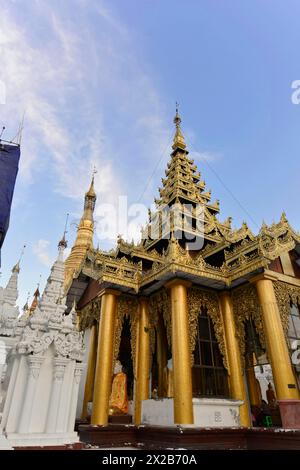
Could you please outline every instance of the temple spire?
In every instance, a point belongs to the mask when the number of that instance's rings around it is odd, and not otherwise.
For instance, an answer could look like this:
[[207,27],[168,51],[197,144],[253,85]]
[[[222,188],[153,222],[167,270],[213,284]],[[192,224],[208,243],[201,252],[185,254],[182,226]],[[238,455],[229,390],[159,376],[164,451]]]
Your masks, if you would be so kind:
[[40,293],[39,288],[40,282],[38,282],[37,287],[34,293],[33,298],[31,305],[29,309],[29,315],[31,315],[35,310],[38,305],[40,298]]
[[96,198],[96,194],[94,188],[94,174],[97,172],[94,170],[91,182],[90,187],[87,193],[85,194],[90,197]]
[[66,236],[67,230],[67,226],[69,215],[69,213],[67,213],[66,219],[65,226],[62,239],[59,241],[58,246],[58,253],[59,253],[58,257],[63,261],[63,253],[67,246]]
[[91,183],[89,188],[85,195],[84,212],[82,219],[93,221],[93,215],[96,199],[96,194],[94,188],[94,176],[96,172],[94,168]]
[[29,311],[29,307],[28,302],[29,302],[30,292],[28,292],[25,304],[24,305],[22,311],[23,309],[23,314],[26,315],[27,315]]
[[[204,216],[204,223],[210,224],[214,222],[215,216],[219,211],[219,201],[211,202],[211,192],[206,190],[205,183],[202,179],[193,159],[189,158],[184,137],[181,130],[181,119],[178,110],[178,105],[176,102],[176,113],[174,118],[174,122],[176,129],[172,147],[171,158],[167,165],[165,172],[165,178],[162,178],[162,186],[159,190],[159,197],[154,200],[157,211],[149,214],[149,223],[142,232],[142,238],[148,241],[148,247],[153,247],[160,243],[161,239],[165,239],[166,233],[163,234],[162,230],[167,230],[167,226],[162,221],[162,217],[167,217],[172,218],[166,213],[173,207],[174,212],[173,219],[170,223],[170,232],[184,233],[186,240],[191,240],[195,233],[195,227],[199,225],[199,220]],[[184,225],[180,221],[186,210],[191,211]],[[186,205],[190,205],[190,209],[186,209]],[[157,234],[161,234],[157,238]]]
[[14,266],[12,270],[12,273],[18,273],[19,275],[20,269],[20,263],[24,253],[26,246],[27,245],[24,245],[21,251],[21,253],[19,259],[15,265]]
[[85,194],[84,203],[84,211],[78,226],[76,239],[69,255],[65,262],[65,287],[66,293],[72,281],[73,275],[85,258],[87,250],[93,247],[94,223],[94,219],[93,217],[96,200],[97,198],[94,187],[94,178],[96,171],[94,168],[90,186],[88,190]]
[[178,108],[178,104],[176,101],[176,113],[174,119],[174,123],[176,127],[172,148],[175,150],[178,148],[184,150],[186,149],[186,146],[183,134],[182,133],[180,125],[181,123],[181,119],[179,115]]

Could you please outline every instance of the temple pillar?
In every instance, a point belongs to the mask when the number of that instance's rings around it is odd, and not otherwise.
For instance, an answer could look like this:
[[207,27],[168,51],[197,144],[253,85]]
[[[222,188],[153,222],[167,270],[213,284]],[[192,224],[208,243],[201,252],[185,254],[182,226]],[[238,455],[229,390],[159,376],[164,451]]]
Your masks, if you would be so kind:
[[243,400],[244,404],[240,408],[240,419],[241,425],[247,427],[251,426],[250,416],[246,390],[241,361],[241,355],[238,342],[231,295],[227,292],[220,293],[220,300],[224,329],[228,362],[228,366],[230,390],[233,399]]
[[169,282],[166,287],[170,290],[171,302],[172,341],[172,353],[174,380],[174,424],[193,424],[192,382],[191,367],[191,358],[189,332],[187,293],[187,287],[191,284],[180,279]]
[[135,424],[141,424],[141,401],[149,398],[149,387],[150,365],[150,345],[149,322],[148,298],[141,298],[139,304],[139,318],[138,322],[139,326],[138,336],[137,359],[136,393],[135,394],[135,414],[134,418]]
[[97,325],[96,323],[92,325],[90,334],[89,347],[88,360],[86,377],[84,395],[81,418],[86,419],[88,415],[88,403],[93,400],[94,383],[95,377],[95,373],[97,357]]
[[167,392],[167,371],[168,349],[167,338],[163,319],[161,314],[159,315],[157,333],[157,352],[158,374],[158,397],[165,397]]
[[258,379],[256,378],[254,366],[253,353],[250,355],[248,355],[246,362],[246,371],[247,377],[248,389],[250,404],[254,406],[261,406],[262,400],[260,385]]
[[108,422],[109,401],[111,392],[112,380],[112,373],[114,349],[114,335],[115,321],[117,309],[117,295],[119,295],[118,291],[106,290],[102,294],[98,338],[98,344],[97,359],[95,377],[93,400],[93,409],[91,421],[91,424],[104,425]]
[[280,409],[283,427],[288,428],[300,428],[300,405],[299,394],[289,355],[289,353],[277,303],[273,285],[271,278],[263,275],[253,280],[256,286],[260,304],[266,343],[268,357],[271,363],[276,393]]

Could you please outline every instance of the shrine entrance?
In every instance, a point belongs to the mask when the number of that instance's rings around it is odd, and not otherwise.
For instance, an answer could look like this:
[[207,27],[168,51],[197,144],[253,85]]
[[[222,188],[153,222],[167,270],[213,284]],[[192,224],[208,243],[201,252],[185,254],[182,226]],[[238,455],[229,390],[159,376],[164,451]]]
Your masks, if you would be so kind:
[[117,359],[121,362],[123,370],[127,377],[127,392],[129,401],[133,400],[134,379],[133,368],[132,354],[131,341],[131,336],[130,321],[128,318],[124,318],[123,326],[122,327],[121,338],[118,357]]
[[171,372],[172,366],[170,361],[172,354],[168,344],[166,329],[163,318],[162,313],[158,312],[158,323],[154,329],[155,338],[154,345],[155,343],[154,351],[152,355],[151,374],[151,398],[165,398],[172,395],[168,392],[170,388],[170,383],[173,379],[169,376],[173,373]]
[[198,320],[196,339],[196,344],[194,352],[194,364],[192,368],[193,393],[193,397],[209,397],[228,398],[229,396],[227,372],[223,364],[223,361],[215,334],[213,324],[206,308],[201,308],[201,311]]

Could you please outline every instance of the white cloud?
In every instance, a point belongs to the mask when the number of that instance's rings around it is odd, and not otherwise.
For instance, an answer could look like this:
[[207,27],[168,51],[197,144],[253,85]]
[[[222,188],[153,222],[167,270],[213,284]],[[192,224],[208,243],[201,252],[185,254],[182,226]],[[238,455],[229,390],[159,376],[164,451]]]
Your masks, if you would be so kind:
[[[70,5],[47,1],[31,2],[26,12],[13,2],[2,9],[0,19],[0,46],[1,62],[0,79],[6,84],[7,104],[0,109],[4,114],[3,118],[10,129],[16,128],[24,110],[26,112],[19,182],[34,182],[40,171],[55,171],[55,190],[68,197],[81,198],[87,187],[93,166],[97,167],[96,189],[102,199],[109,201],[127,190],[123,183],[124,179],[116,163],[132,154],[135,147],[140,161],[150,161],[154,154],[159,153],[166,140],[166,135],[160,97],[151,79],[142,67],[135,53],[134,41],[126,27],[107,6],[105,2],[76,0]],[[93,24],[87,11],[97,13],[97,22]],[[78,14],[71,14],[77,10]]]
[[50,241],[42,239],[39,239],[33,246],[33,251],[35,255],[36,255],[38,259],[44,266],[51,267],[53,261],[49,253],[49,249]]

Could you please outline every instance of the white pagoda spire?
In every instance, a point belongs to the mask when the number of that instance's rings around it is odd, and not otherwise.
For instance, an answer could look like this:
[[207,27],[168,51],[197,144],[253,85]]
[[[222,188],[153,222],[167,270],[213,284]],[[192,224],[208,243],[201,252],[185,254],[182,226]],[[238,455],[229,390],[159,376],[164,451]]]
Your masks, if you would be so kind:
[[17,298],[18,298],[18,277],[20,270],[20,265],[18,260],[18,263],[13,267],[11,276],[3,293],[3,299],[7,304],[11,306],[15,306]]
[[0,336],[12,336],[14,333],[14,327],[18,317],[20,313],[19,308],[16,303],[18,296],[18,278],[20,270],[20,263],[23,252],[23,249],[22,252],[21,257],[12,270],[11,275],[5,288],[0,287]]
[[46,316],[50,320],[54,320],[54,315],[58,321],[58,316],[62,316],[66,308],[65,299],[63,298],[64,286],[64,250],[66,246],[65,236],[59,243],[58,246],[58,256],[51,269],[50,277],[49,276],[43,293],[39,304],[39,308]]

